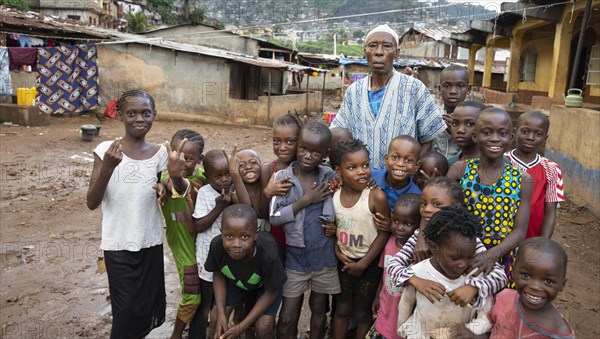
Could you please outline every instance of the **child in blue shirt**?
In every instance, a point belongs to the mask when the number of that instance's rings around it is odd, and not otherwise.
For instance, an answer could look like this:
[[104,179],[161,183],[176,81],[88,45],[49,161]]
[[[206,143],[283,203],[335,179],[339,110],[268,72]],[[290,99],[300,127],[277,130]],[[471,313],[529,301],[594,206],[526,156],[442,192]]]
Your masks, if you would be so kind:
[[419,171],[421,162],[419,161],[421,149],[421,146],[415,138],[407,135],[401,135],[392,139],[389,145],[387,154],[384,156],[386,169],[372,169],[372,177],[380,188],[386,193],[390,210],[392,210],[397,199],[402,195],[408,193],[420,194],[422,192],[411,177]]

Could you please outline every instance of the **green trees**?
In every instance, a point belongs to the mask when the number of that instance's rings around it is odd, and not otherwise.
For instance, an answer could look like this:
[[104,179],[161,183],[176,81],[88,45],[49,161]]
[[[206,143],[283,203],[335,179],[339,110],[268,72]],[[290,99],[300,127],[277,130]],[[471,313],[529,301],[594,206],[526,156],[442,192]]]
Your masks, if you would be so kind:
[[352,33],[352,37],[355,39],[360,39],[364,38],[366,34],[363,30],[359,29],[357,30],[356,30]]
[[139,33],[145,31],[148,27],[148,20],[142,11],[135,13],[131,13],[131,12],[127,14],[128,28],[129,32],[134,33]]
[[189,20],[195,22],[204,22],[205,10],[204,8],[195,8],[195,9],[191,11],[190,17]]
[[174,25],[179,23],[176,15],[173,10],[173,0],[148,0],[148,3],[151,9],[155,11],[161,15],[162,19],[162,23],[168,25]]
[[22,11],[27,11],[29,10],[29,6],[25,2],[24,0],[0,0],[0,4],[1,4],[9,8],[13,8]]

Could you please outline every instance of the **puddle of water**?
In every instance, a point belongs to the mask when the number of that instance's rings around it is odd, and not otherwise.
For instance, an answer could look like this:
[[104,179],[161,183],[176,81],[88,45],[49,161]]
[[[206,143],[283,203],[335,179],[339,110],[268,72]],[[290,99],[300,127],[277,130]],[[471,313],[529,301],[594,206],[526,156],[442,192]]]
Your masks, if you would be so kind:
[[94,160],[94,158],[86,154],[82,155],[84,156],[78,154],[74,154],[69,157],[69,158],[73,160],[77,159],[81,159],[87,162],[93,162]]

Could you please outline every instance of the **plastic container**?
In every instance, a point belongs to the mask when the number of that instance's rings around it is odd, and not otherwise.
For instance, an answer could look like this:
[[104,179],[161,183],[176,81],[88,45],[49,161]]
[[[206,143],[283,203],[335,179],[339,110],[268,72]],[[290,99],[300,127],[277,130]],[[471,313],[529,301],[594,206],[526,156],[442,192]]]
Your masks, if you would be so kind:
[[331,124],[331,123],[334,119],[336,115],[336,113],[334,112],[324,112],[324,119],[327,124]]
[[82,125],[80,128],[80,136],[81,140],[86,141],[92,141],[98,130],[95,125]]
[[30,88],[17,88],[17,104],[21,106],[32,106],[36,96],[36,90],[35,86]]
[[582,107],[583,100],[582,91],[581,89],[573,88],[572,88],[567,91],[567,95],[565,98],[565,106],[568,107]]

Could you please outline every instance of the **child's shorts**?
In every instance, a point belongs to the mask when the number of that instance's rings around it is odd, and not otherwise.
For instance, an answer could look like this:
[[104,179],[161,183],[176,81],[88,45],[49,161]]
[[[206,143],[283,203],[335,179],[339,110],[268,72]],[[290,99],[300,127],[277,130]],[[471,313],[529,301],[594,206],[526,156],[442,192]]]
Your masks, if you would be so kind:
[[[226,279],[226,306],[234,306],[242,302],[249,294],[255,296],[255,300],[258,300],[265,291],[264,286],[254,291],[249,291],[241,289],[235,285],[233,281],[229,279]],[[275,317],[280,306],[282,299],[282,291],[281,288],[271,306],[263,314]]]
[[304,294],[305,291],[309,289],[312,291],[323,294],[337,294],[341,292],[340,283],[336,266],[332,266],[321,269],[323,270],[307,272],[301,272],[285,268],[287,279],[282,292],[284,297],[298,297]]
[[378,265],[378,260],[373,260],[369,266],[363,271],[363,275],[359,277],[356,277],[342,271],[344,265],[340,262],[338,265],[338,271],[341,288],[341,293],[335,297],[338,302],[344,302],[351,301],[355,309],[366,309],[370,310],[373,301],[376,295],[377,288],[382,275],[382,269]]

